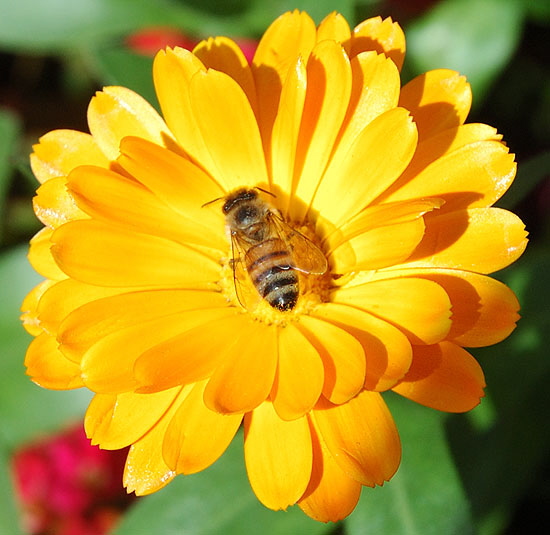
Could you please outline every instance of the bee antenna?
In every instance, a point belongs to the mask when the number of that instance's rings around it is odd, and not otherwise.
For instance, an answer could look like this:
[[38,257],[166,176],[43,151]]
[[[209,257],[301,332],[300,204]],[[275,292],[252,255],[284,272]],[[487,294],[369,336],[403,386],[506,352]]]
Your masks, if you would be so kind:
[[209,205],[219,201],[224,200],[225,197],[222,196],[209,201],[201,205],[201,208],[203,208]]
[[276,196],[275,194],[260,187],[256,186],[255,189],[256,189],[275,198],[276,198]]

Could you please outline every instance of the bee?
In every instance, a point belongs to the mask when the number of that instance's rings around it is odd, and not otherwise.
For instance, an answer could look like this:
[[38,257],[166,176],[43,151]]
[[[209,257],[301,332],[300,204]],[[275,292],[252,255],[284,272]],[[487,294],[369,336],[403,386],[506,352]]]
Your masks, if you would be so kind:
[[264,298],[273,308],[283,311],[290,311],[296,306],[300,292],[298,272],[321,275],[327,271],[327,261],[325,255],[305,236],[285,223],[276,209],[260,197],[257,189],[242,188],[225,197],[222,209],[232,244],[234,279],[237,296],[241,305],[246,306],[245,289],[242,288],[238,271],[244,266],[253,285],[257,292],[257,299]]

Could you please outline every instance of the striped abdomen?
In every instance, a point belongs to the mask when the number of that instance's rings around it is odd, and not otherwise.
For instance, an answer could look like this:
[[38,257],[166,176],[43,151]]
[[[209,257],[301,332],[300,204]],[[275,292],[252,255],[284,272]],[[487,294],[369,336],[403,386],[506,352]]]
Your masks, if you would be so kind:
[[272,238],[251,247],[246,254],[246,266],[251,279],[259,294],[273,307],[282,311],[294,309],[298,299],[299,291],[298,273],[292,268],[292,259],[282,240],[278,238]]

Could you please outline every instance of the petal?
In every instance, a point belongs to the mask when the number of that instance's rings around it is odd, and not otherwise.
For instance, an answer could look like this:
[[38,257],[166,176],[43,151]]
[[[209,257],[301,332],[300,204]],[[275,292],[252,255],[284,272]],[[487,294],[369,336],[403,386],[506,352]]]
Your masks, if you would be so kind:
[[372,51],[363,53],[352,58],[350,62],[352,73],[352,90],[349,104],[343,126],[344,130],[341,134],[340,145],[349,146],[368,124],[377,117],[397,106],[399,98],[400,86],[399,72],[394,62],[390,59],[381,54]]
[[323,394],[335,403],[344,403],[358,393],[363,386],[365,378],[365,355],[362,347],[358,340],[343,328],[338,327],[331,322],[309,316],[302,316],[298,327],[320,354],[324,367],[324,376]]
[[350,57],[353,57],[364,51],[373,50],[379,53],[383,53],[393,61],[400,70],[403,63],[405,52],[405,36],[399,24],[392,21],[390,17],[383,20],[378,16],[366,20],[362,22],[354,28],[351,43]]
[[[340,45],[332,41],[324,41],[316,45],[307,63],[307,88],[296,156],[294,182],[294,195],[305,202],[307,207],[311,200],[330,158],[337,135],[346,113],[351,91],[351,70],[348,58]],[[303,208],[294,203],[291,217],[295,219],[302,217]]]
[[128,492],[135,492],[138,496],[152,493],[167,485],[177,473],[169,468],[163,458],[162,450],[167,428],[182,400],[187,394],[187,390],[183,388],[178,397],[163,416],[149,432],[131,446],[127,459],[123,479]]
[[441,211],[446,212],[469,207],[483,207],[490,206],[506,192],[515,177],[516,167],[513,155],[508,153],[508,149],[502,142],[490,140],[473,142],[453,149],[449,147],[448,152],[427,165],[425,161],[428,151],[432,151],[433,158],[442,150],[441,145],[449,139],[441,134],[432,138],[423,144],[419,153],[405,172],[384,197],[384,201],[397,201],[420,197],[437,197],[446,201]]
[[364,391],[343,405],[333,405],[328,401],[321,399],[317,407],[312,413],[314,423],[322,439],[325,443],[333,458],[347,475],[363,485],[370,486],[381,485],[392,477],[399,466],[401,455],[401,447],[397,429],[388,408],[379,393]]
[[33,288],[25,297],[21,305],[21,314],[20,318],[25,329],[28,333],[34,336],[37,336],[42,333],[45,329],[38,317],[38,304],[45,292],[47,292],[51,286],[55,284],[55,281],[45,280]]
[[293,420],[310,411],[317,401],[323,387],[324,377],[323,362],[318,352],[294,324],[290,324],[283,328],[279,329],[278,343],[279,347],[277,370],[271,396],[276,413],[284,420]]
[[89,218],[77,205],[73,197],[68,193],[67,186],[67,181],[65,177],[59,177],[50,179],[37,189],[37,194],[33,199],[33,208],[36,215],[43,224],[54,229],[63,224],[72,220]]
[[383,391],[395,385],[397,381],[403,378],[410,366],[412,358],[411,344],[405,335],[394,326],[363,311],[349,306],[332,303],[327,303],[314,311],[314,315],[331,322],[353,335],[362,344],[366,362],[364,387],[369,390]]
[[273,384],[277,363],[277,330],[271,326],[248,320],[239,333],[234,333],[235,343],[235,350],[228,355],[216,370],[206,387],[204,397],[205,404],[209,409],[223,413],[229,413],[245,412],[253,409],[268,397]]
[[31,167],[36,178],[42,183],[52,178],[68,175],[71,170],[80,165],[95,165],[106,168],[109,164],[108,160],[99,148],[93,137],[89,134],[72,130],[54,130],[41,137],[38,144],[33,145],[33,152],[30,156]]
[[138,94],[124,87],[111,86],[106,87],[92,98],[88,110],[88,124],[94,139],[102,151],[111,161],[118,157],[121,138],[132,135],[143,138],[164,146],[172,140],[172,136],[163,120],[153,107]]
[[191,109],[191,103],[189,95],[190,80],[198,72],[206,69],[200,60],[188,50],[177,47],[173,50],[169,49],[159,51],[155,58],[153,65],[153,75],[155,88],[162,112],[168,125],[175,136],[179,145],[191,159],[206,168],[212,168],[211,158],[202,136],[197,135],[197,125]]
[[467,210],[460,210],[427,218],[424,239],[405,265],[409,267],[440,267],[474,271],[487,274],[502,269],[516,260],[523,252],[527,244],[525,227],[522,221],[514,214],[505,210],[496,208],[474,208]]
[[[334,273],[342,274],[364,270],[374,270],[395,265],[404,261],[411,255],[424,236],[425,225],[422,218],[418,218],[411,221],[392,225],[382,226],[362,233],[352,238],[333,251],[329,257]],[[350,246],[353,251],[352,255],[349,250]]]
[[219,264],[213,260],[191,248],[166,239],[123,229],[106,223],[91,220],[71,222],[58,228],[52,238],[53,244],[52,253],[57,263],[66,274],[82,282],[99,285],[125,287],[148,286],[152,287],[187,286],[207,285],[219,278]]
[[208,409],[203,403],[204,382],[195,385],[175,413],[167,429],[163,445],[163,456],[168,465],[174,469],[177,473],[190,474],[198,472],[213,464],[224,452],[236,434],[242,420],[242,414],[231,415],[219,414]]
[[429,344],[442,340],[448,333],[451,326],[450,300],[443,288],[434,282],[412,277],[408,278],[395,278],[384,280],[378,280],[336,290],[332,301],[349,305],[368,312],[379,318],[384,319],[395,325],[406,334],[409,339],[415,343],[422,343]]
[[[437,269],[432,269],[428,271],[414,270],[414,275],[434,281],[444,288],[452,302],[452,326],[447,338],[461,346],[472,347],[482,347],[494,344],[503,340],[514,330],[519,319],[519,303],[513,292],[504,284],[492,278],[467,271]],[[408,270],[403,270],[403,274],[413,274]]]
[[41,275],[49,279],[56,280],[61,280],[67,278],[66,274],[62,271],[54,260],[51,250],[53,244],[51,240],[53,232],[53,230],[46,227],[39,231],[30,241],[30,246],[28,256],[29,261],[33,268]]
[[315,24],[307,13],[295,10],[286,13],[277,18],[264,33],[259,43],[254,56],[252,68],[258,99],[259,117],[258,121],[266,150],[271,144],[270,136],[279,105],[279,97],[288,72],[294,67],[298,58],[301,57],[305,63],[316,41],[316,31]]
[[244,326],[243,317],[236,309],[227,307],[207,311],[199,315],[196,311],[192,311],[191,317],[184,323],[180,321],[181,327],[175,336],[160,341],[141,354],[135,363],[134,372],[139,385],[139,392],[153,392],[181,384],[188,384],[210,377],[221,361],[231,359],[234,352],[238,350],[235,332],[241,332]]
[[193,49],[193,54],[201,60],[204,66],[208,69],[214,69],[228,75],[237,82],[246,95],[253,110],[257,109],[256,98],[256,93],[254,79],[246,57],[236,42],[226,37],[212,37],[202,41]]
[[181,388],[176,388],[164,392],[148,395],[137,394],[132,392],[117,395],[105,394],[96,394],[92,400],[86,413],[85,422],[86,435],[91,439],[92,445],[99,445],[102,449],[113,450],[123,448],[137,441],[149,431],[160,419],[174,401],[180,392]]
[[433,346],[414,346],[414,353],[413,362],[407,375],[403,381],[393,388],[394,391],[420,404],[439,410],[449,412],[465,412],[477,406],[484,395],[483,389],[485,385],[483,373],[477,361],[466,351],[460,347],[450,342],[443,342]]
[[329,39],[341,43],[348,42],[351,37],[351,31],[349,25],[344,17],[339,13],[333,12],[329,14],[322,20],[317,29],[317,42]]
[[248,99],[236,82],[226,74],[212,70],[206,72],[200,71],[195,74],[190,82],[189,93],[192,111],[196,121],[199,133],[203,139],[212,159],[212,167],[202,162],[211,175],[229,190],[243,186],[253,186],[259,184],[268,185],[266,165],[258,125]]
[[[329,219],[337,226],[343,223],[366,206],[394,182],[405,169],[414,153],[417,138],[416,129],[407,111],[402,108],[395,108],[378,117],[368,124],[350,147],[339,146],[314,197],[313,209]],[[338,204],[333,200],[338,198]]]
[[463,124],[470,110],[472,99],[471,89],[465,77],[454,71],[445,69],[437,69],[421,74],[409,82],[402,88],[398,105],[410,110],[417,124],[420,138],[425,139],[443,130]]
[[34,382],[43,387],[55,390],[67,390],[82,387],[83,383],[80,377],[80,367],[67,359],[59,350],[59,345],[55,338],[45,333],[36,337],[29,345],[25,358],[26,373]]
[[304,495],[297,504],[309,517],[322,522],[336,522],[345,518],[353,511],[359,499],[362,487],[360,483],[346,475],[334,459],[324,443],[312,429],[313,451],[313,467],[311,479]]
[[265,506],[275,510],[284,509],[293,504],[302,496],[309,482],[312,466],[312,449],[311,436],[306,416],[290,421],[285,421],[279,418],[271,402],[264,402],[252,412],[245,415],[245,442],[244,449],[247,473],[254,493]]

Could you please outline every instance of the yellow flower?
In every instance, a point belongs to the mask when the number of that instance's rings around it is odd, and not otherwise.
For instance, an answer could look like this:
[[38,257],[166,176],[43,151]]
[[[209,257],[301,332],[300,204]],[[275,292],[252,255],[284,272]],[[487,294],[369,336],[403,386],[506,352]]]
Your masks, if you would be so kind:
[[[495,129],[482,124],[465,124],[471,101],[470,87],[462,76],[450,70],[432,70],[401,87],[399,72],[406,48],[403,33],[390,19],[370,18],[352,30],[339,14],[331,14],[316,28],[308,14],[295,11],[279,17],[264,34],[251,65],[234,42],[222,37],[201,42],[192,53],[178,48],[157,53],[153,76],[164,119],[136,93],[121,87],[107,87],[92,99],[87,115],[91,134],[64,130],[49,132],[33,150],[31,165],[41,184],[34,202],[36,213],[45,226],[31,241],[30,261],[46,280],[31,292],[23,304],[25,326],[35,337],[25,358],[29,376],[41,386],[54,389],[86,387],[95,393],[84,422],[89,437],[106,450],[130,446],[124,481],[129,490],[144,495],[165,486],[175,475],[202,471],[222,454],[243,422],[245,460],[250,483],[259,500],[272,510],[297,503],[311,518],[333,522],[351,513],[363,486],[381,485],[397,472],[401,449],[398,432],[380,393],[389,390],[438,410],[461,413],[478,405],[485,383],[479,364],[463,347],[482,347],[502,340],[516,327],[518,303],[510,289],[487,275],[516,261],[526,246],[524,226],[514,214],[491,206],[510,186],[517,166]],[[260,298],[245,270],[247,264],[226,232],[227,196],[243,188],[268,206],[270,236],[282,238],[287,273],[298,273],[298,301],[281,309]],[[273,226],[276,222],[305,236],[304,250],[293,249]],[[309,252],[327,259],[329,269],[294,271]],[[257,296],[249,302],[235,291]]]

